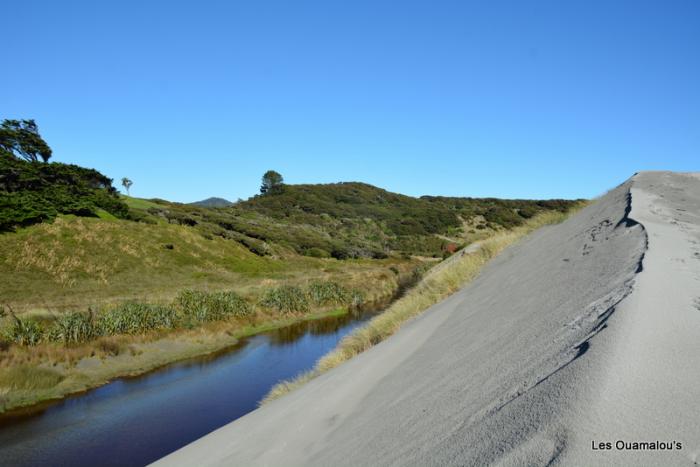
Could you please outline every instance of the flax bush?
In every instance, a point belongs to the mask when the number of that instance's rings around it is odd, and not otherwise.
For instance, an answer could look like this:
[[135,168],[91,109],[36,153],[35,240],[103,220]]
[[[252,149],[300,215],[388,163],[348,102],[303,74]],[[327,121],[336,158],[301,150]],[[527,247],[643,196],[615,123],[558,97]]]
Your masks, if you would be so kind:
[[347,304],[351,298],[350,292],[345,288],[335,282],[324,282],[318,281],[310,284],[308,288],[308,294],[309,298],[313,304],[318,306],[327,305],[338,305]]
[[48,340],[56,342],[62,342],[65,344],[76,344],[86,342],[92,340],[100,335],[100,330],[96,323],[92,312],[85,313],[81,312],[71,312],[59,316],[48,330],[47,335]]
[[210,293],[193,290],[185,290],[180,293],[176,300],[184,314],[185,321],[189,322],[200,323],[224,319],[231,316],[240,317],[247,316],[253,311],[246,301],[234,292],[222,292]]
[[281,313],[304,312],[309,311],[309,299],[303,289],[295,286],[281,286],[267,291],[260,302],[261,306],[275,310]]
[[12,325],[4,331],[5,337],[9,342],[20,345],[33,346],[41,342],[44,333],[42,328],[38,322],[31,320],[21,320],[16,317]]
[[101,315],[99,319],[99,325],[102,335],[131,334],[139,334],[160,329],[172,329],[178,327],[180,319],[175,308],[159,305],[136,303],[125,303]]

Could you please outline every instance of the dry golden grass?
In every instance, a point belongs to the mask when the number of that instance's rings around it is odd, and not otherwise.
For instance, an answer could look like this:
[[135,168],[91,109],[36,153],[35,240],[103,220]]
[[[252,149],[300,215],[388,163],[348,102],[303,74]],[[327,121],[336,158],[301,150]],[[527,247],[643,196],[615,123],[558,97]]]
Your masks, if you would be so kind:
[[537,215],[523,225],[512,230],[499,232],[490,238],[483,240],[476,251],[466,254],[458,253],[434,268],[412,289],[380,315],[374,318],[365,325],[344,338],[333,351],[320,359],[312,370],[304,373],[289,381],[283,381],[274,386],[261,402],[263,404],[282,396],[299,387],[315,377],[328,371],[394,334],[406,322],[457,291],[476,277],[483,266],[507,247],[542,226],[563,222],[575,209],[566,213],[548,212]]
[[15,367],[0,370],[0,387],[5,395],[12,389],[27,390],[46,389],[56,386],[64,378],[60,373],[54,370],[47,368],[24,366],[17,366]]

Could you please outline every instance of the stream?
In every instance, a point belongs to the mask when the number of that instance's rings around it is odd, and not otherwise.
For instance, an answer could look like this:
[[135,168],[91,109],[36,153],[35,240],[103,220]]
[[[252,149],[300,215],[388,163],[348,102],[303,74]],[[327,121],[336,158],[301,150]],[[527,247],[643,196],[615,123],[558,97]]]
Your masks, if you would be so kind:
[[118,379],[102,387],[43,406],[0,416],[0,465],[143,466],[178,449],[252,411],[273,385],[311,368],[319,358],[334,348],[340,339],[376,314],[376,311],[362,311],[340,316],[302,322],[241,340],[236,346],[216,354],[173,364],[138,377]]

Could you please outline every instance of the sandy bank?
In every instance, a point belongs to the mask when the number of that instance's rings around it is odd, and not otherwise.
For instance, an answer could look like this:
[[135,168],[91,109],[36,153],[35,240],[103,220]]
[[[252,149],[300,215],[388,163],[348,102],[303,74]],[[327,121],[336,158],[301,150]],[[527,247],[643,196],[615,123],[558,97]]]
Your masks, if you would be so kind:
[[[695,401],[700,400],[700,311],[696,296],[700,294],[700,178],[667,173],[644,173],[616,188],[563,224],[542,229],[494,259],[474,282],[405,327],[393,337],[297,390],[159,461],[163,465],[607,465],[611,464],[690,465],[700,442]],[[682,450],[654,451],[592,449],[592,443],[621,440],[642,442],[679,440]]]

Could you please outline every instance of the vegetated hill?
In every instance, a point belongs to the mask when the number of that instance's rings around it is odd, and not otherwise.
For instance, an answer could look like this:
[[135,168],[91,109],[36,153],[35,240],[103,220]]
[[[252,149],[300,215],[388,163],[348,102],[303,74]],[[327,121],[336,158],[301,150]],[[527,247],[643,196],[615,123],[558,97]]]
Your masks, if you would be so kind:
[[[414,198],[360,183],[342,183],[323,185],[284,185],[275,190],[225,208],[209,208],[154,199],[147,200],[118,195],[107,177],[94,170],[66,164],[30,162],[4,156],[0,158],[0,219],[3,232],[0,236],[0,256],[8,259],[0,264],[1,293],[16,304],[66,306],[95,298],[113,300],[150,297],[168,297],[184,287],[221,287],[235,283],[238,288],[258,287],[261,279],[291,281],[332,275],[342,282],[362,282],[356,278],[386,273],[390,266],[402,271],[417,266],[416,257],[442,258],[461,246],[490,235],[494,231],[512,227],[543,210],[567,210],[575,201],[535,201],[430,197]],[[356,261],[336,262],[325,258]]]
[[490,231],[515,227],[542,210],[567,210],[575,202],[560,200],[543,201],[432,197],[416,198],[391,192],[363,183],[342,183],[318,185],[283,185],[273,191],[227,207],[212,209],[208,207],[228,201],[214,198],[190,205],[157,200],[143,200],[119,196],[112,186],[112,180],[94,170],[66,164],[30,162],[3,155],[0,160],[0,230],[52,220],[59,214],[74,214],[79,216],[119,218],[153,224],[165,222],[190,227],[206,238],[218,237],[234,241],[259,256],[287,257],[292,254],[323,258],[332,257],[337,259],[366,258],[380,259],[390,256],[422,256],[441,257],[446,252],[484,236]]
[[284,255],[285,251],[313,257],[356,258],[382,258],[393,255],[414,255],[440,257],[447,250],[486,236],[490,232],[519,225],[537,213],[548,210],[566,211],[577,201],[559,200],[545,201],[431,197],[416,198],[394,193],[366,184],[353,182],[319,185],[285,185],[272,192],[254,197],[228,208],[213,210],[165,202],[144,211],[149,216],[193,227],[208,236],[219,236],[237,241],[259,255]]
[[227,207],[233,205],[234,203],[223,198],[215,197],[211,197],[204,200],[199,201],[188,204],[201,207],[212,208],[216,208]]

